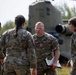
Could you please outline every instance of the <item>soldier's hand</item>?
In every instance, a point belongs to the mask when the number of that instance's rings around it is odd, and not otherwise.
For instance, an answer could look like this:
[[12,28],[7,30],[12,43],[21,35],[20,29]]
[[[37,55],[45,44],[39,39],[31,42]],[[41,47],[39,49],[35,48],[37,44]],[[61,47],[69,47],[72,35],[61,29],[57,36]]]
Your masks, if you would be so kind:
[[54,63],[51,65],[53,69],[56,69],[57,68],[56,63]]
[[37,70],[38,69],[34,68],[32,70],[32,75],[37,75]]

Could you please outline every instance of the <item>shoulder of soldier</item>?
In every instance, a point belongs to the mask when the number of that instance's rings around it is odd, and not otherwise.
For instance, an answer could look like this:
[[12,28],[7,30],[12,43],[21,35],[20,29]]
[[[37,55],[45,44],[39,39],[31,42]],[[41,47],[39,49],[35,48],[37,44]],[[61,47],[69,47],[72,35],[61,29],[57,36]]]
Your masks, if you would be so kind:
[[76,32],[75,33],[74,31],[73,36],[76,36]]
[[32,35],[29,31],[25,31],[27,32],[27,35],[32,37]]
[[37,38],[37,34],[36,33],[32,35],[34,40],[38,39]]
[[8,33],[13,31],[14,30],[16,29],[14,28],[10,29],[9,29],[5,31],[2,35],[4,35],[8,34]]
[[37,36],[36,32],[35,34],[31,35],[34,37]]
[[45,36],[50,39],[56,39],[54,36],[46,32],[45,31]]
[[71,39],[76,39],[76,32],[74,32],[71,37]]
[[19,34],[28,35],[26,34],[31,35],[32,35],[30,32],[25,29],[20,29],[19,32]]
[[25,34],[28,38],[29,39],[33,39],[33,37],[31,33],[29,31],[25,30]]

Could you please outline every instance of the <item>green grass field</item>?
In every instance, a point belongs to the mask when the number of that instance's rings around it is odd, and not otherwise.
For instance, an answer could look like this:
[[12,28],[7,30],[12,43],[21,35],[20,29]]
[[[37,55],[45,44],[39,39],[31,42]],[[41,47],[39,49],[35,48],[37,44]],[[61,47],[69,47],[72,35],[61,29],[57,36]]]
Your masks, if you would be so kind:
[[57,75],[70,75],[70,71],[71,69],[72,68],[63,66],[62,69],[58,68],[57,69]]
[[[71,67],[62,66],[62,68],[58,68],[56,69],[57,71],[57,75],[70,75],[70,73]],[[45,73],[44,75],[46,75]],[[32,75],[32,74],[31,73],[31,75]]]

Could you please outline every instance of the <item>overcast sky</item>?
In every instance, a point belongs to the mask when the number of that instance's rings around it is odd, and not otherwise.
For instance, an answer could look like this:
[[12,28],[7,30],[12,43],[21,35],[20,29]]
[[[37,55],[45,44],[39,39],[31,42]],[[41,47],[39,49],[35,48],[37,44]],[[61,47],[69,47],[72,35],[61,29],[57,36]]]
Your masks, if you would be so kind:
[[[28,14],[29,10],[30,9],[28,9],[30,4],[31,4],[37,0],[0,0],[0,21],[2,25],[6,23],[6,22],[12,20],[10,21],[14,21],[15,16],[20,15],[18,14],[22,14],[28,21],[28,17],[29,13]],[[65,2],[70,6],[68,7],[72,7],[76,5],[76,1],[68,0],[57,0],[51,1],[53,0],[47,0],[52,2],[51,3],[54,5],[59,5],[64,3]]]

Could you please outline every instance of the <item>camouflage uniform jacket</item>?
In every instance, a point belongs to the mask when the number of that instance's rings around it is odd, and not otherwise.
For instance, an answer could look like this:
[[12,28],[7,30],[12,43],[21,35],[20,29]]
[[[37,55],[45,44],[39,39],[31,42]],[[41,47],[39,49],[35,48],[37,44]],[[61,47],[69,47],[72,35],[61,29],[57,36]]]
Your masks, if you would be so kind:
[[71,37],[71,55],[72,59],[76,59],[76,33],[75,31]]
[[30,65],[31,69],[33,67],[36,67],[36,63],[37,63],[35,51],[34,46],[33,39],[31,33],[27,31],[26,30],[21,28],[22,29],[19,29],[17,33],[18,33],[17,37],[15,39],[15,36],[14,38],[15,28],[11,29],[10,29],[4,32],[1,38],[0,45],[0,50],[1,50],[3,45],[4,46],[6,47],[6,56],[4,60],[5,63],[9,62],[8,63],[23,65]]
[[[33,36],[35,44],[36,52],[37,58],[37,62],[41,62],[43,65],[44,67],[44,64],[42,63],[46,58],[46,56],[49,60],[50,59],[54,56],[54,52],[55,50],[59,50],[59,45],[57,39],[51,35],[45,32],[44,36],[40,37],[37,36],[37,34],[34,34]],[[39,67],[39,66],[38,65],[38,67]]]

